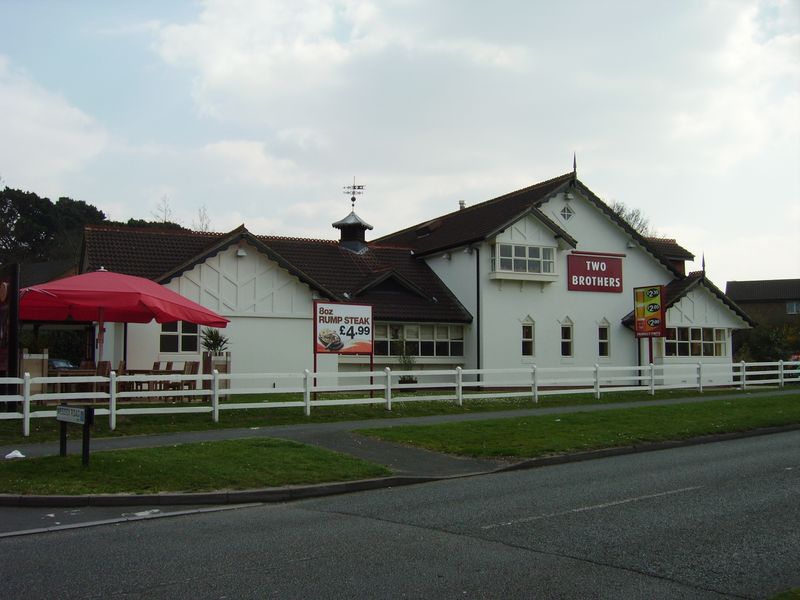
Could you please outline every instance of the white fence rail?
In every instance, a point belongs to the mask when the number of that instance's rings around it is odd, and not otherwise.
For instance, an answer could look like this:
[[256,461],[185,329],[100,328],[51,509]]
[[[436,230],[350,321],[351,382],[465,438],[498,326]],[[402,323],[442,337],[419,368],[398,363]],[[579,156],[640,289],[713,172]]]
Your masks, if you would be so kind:
[[[214,423],[219,421],[220,411],[301,407],[308,416],[313,407],[348,405],[381,404],[391,411],[393,402],[434,401],[454,402],[460,406],[466,401],[506,398],[531,398],[535,403],[543,396],[586,393],[599,399],[603,393],[646,390],[652,395],[656,390],[679,389],[735,388],[742,390],[765,385],[783,387],[788,384],[800,384],[800,361],[779,361],[764,363],[651,365],[641,366],[544,367],[501,369],[462,369],[399,371],[350,372],[221,374],[177,375],[118,375],[113,372],[109,376],[47,377],[0,378],[0,420],[18,419],[22,421],[23,436],[29,436],[31,418],[55,418],[55,404],[73,401],[96,403],[95,416],[108,416],[110,429],[115,429],[118,415],[210,413]],[[277,395],[285,397],[277,400],[247,400],[248,395]],[[348,395],[348,397],[320,398],[320,394]],[[272,381],[271,385],[258,386],[261,381]],[[32,393],[32,386],[43,391]],[[159,404],[147,407],[146,402]]]

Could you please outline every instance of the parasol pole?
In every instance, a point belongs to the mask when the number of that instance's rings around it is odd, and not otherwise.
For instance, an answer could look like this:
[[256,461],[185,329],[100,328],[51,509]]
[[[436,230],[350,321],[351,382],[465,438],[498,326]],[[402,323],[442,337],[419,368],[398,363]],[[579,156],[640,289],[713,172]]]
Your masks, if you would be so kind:
[[98,365],[103,358],[104,334],[105,330],[104,325],[104,309],[102,306],[99,310],[99,322],[98,345],[98,356],[97,361]]

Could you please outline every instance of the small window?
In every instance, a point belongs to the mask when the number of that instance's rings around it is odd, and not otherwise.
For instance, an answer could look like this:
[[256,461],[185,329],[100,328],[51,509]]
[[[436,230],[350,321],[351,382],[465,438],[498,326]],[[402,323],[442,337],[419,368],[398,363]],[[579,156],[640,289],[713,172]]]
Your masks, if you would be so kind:
[[573,328],[571,324],[562,324],[561,328],[561,357],[573,357]]
[[610,357],[610,327],[607,325],[600,325],[598,328],[598,353],[600,357]]
[[565,205],[560,212],[560,214],[563,220],[566,221],[570,220],[574,215],[575,214],[573,209],[569,206]]
[[162,323],[162,330],[160,338],[160,352],[197,352],[199,347],[199,329],[197,324],[185,322]]
[[522,356],[534,356],[534,327],[533,323],[527,322],[522,324],[522,334],[521,338],[522,344]]
[[786,307],[787,314],[800,314],[800,300],[787,301],[787,309]]

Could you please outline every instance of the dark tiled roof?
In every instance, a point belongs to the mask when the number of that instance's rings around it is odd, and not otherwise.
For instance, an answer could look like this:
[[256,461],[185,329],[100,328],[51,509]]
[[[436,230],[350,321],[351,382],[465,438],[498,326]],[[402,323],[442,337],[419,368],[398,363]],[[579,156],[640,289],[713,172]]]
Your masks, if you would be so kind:
[[48,282],[57,279],[73,275],[77,273],[77,265],[75,260],[60,260],[54,261],[31,263],[24,263],[20,265],[20,287],[27,287]]
[[[104,266],[108,270],[141,276],[165,282],[232,244],[244,239],[324,296],[337,301],[373,303],[376,318],[382,320],[405,320],[439,322],[470,322],[472,317],[424,261],[416,260],[407,248],[384,245],[371,245],[365,252],[355,253],[343,248],[335,241],[251,235],[243,226],[227,234],[104,226],[88,226],[85,233],[84,272]],[[360,296],[353,295],[362,289]]]
[[728,281],[726,287],[726,293],[736,302],[756,301],[767,301],[800,300],[800,279],[784,279],[780,280]]
[[685,260],[693,260],[695,255],[678,244],[675,239],[667,238],[647,237],[645,238],[652,247],[657,250],[666,257],[670,259]]
[[[421,255],[456,247],[485,239],[518,219],[524,214],[573,181],[575,174],[569,173],[559,177],[444,215],[426,223],[422,223],[375,240],[376,243],[388,243],[413,249],[415,253]],[[551,220],[537,210],[535,216],[546,219],[544,224],[553,229],[555,233],[572,242],[572,238]]]
[[670,261],[683,256],[693,258],[692,254],[678,245],[674,240],[655,243],[639,234],[615,212],[576,178],[575,172],[560,176],[470,207],[447,214],[426,223],[422,223],[378,239],[376,243],[389,243],[410,248],[418,255],[424,255],[487,239],[530,212],[555,234],[575,248],[579,243],[539,209],[540,205],[555,194],[565,190],[571,186],[582,194],[660,262],[668,270],[676,276],[683,276]]
[[[690,272],[686,277],[673,280],[665,286],[665,308],[668,309],[674,305],[690,291],[699,285],[703,285],[706,288],[748,324],[752,326],[757,325],[750,317],[727,296],[709,280],[705,276],[703,271]],[[632,311],[622,318],[622,324],[629,327],[633,326],[634,313]]]

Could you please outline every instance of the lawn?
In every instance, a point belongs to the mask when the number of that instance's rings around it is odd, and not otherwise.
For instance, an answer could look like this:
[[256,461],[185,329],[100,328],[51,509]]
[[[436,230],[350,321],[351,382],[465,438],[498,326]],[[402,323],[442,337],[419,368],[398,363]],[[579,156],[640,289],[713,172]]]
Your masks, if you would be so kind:
[[289,441],[269,439],[250,439],[176,445],[154,449],[135,449],[92,453],[89,467],[83,469],[80,455],[57,456],[0,462],[0,494],[69,494],[192,492],[227,489],[247,489],[373,478],[391,475],[388,469],[349,456]]
[[[313,407],[309,418],[304,415],[302,408],[272,408],[221,410],[219,423],[213,423],[210,414],[176,414],[117,416],[117,427],[113,432],[108,428],[108,416],[97,416],[92,431],[93,437],[111,437],[234,428],[260,427],[292,424],[411,417],[444,414],[460,414],[547,407],[604,404],[619,402],[648,401],[669,398],[692,397],[700,393],[692,390],[665,390],[651,396],[645,391],[604,393],[599,401],[590,393],[542,397],[537,405],[528,398],[467,400],[461,408],[455,402],[439,401],[404,402],[396,398],[389,412],[383,404],[321,407]],[[20,420],[0,420],[0,445],[8,445],[58,440],[58,427],[54,418],[33,418],[31,422],[31,435],[26,438],[21,435],[22,425]],[[268,407],[269,402],[295,400],[299,397],[288,394],[263,395],[234,396],[234,402],[259,402]],[[46,407],[33,406],[32,410],[55,410],[53,405]],[[736,390],[724,390],[735,397],[744,394]],[[154,409],[156,404],[143,405]]]
[[743,397],[692,404],[631,408],[597,412],[586,412],[422,426],[403,426],[381,429],[363,429],[359,433],[389,441],[423,447],[438,452],[479,457],[503,457],[526,458],[668,440],[678,440],[711,434],[750,430],[765,427],[800,423],[800,393],[788,396],[749,398]]

